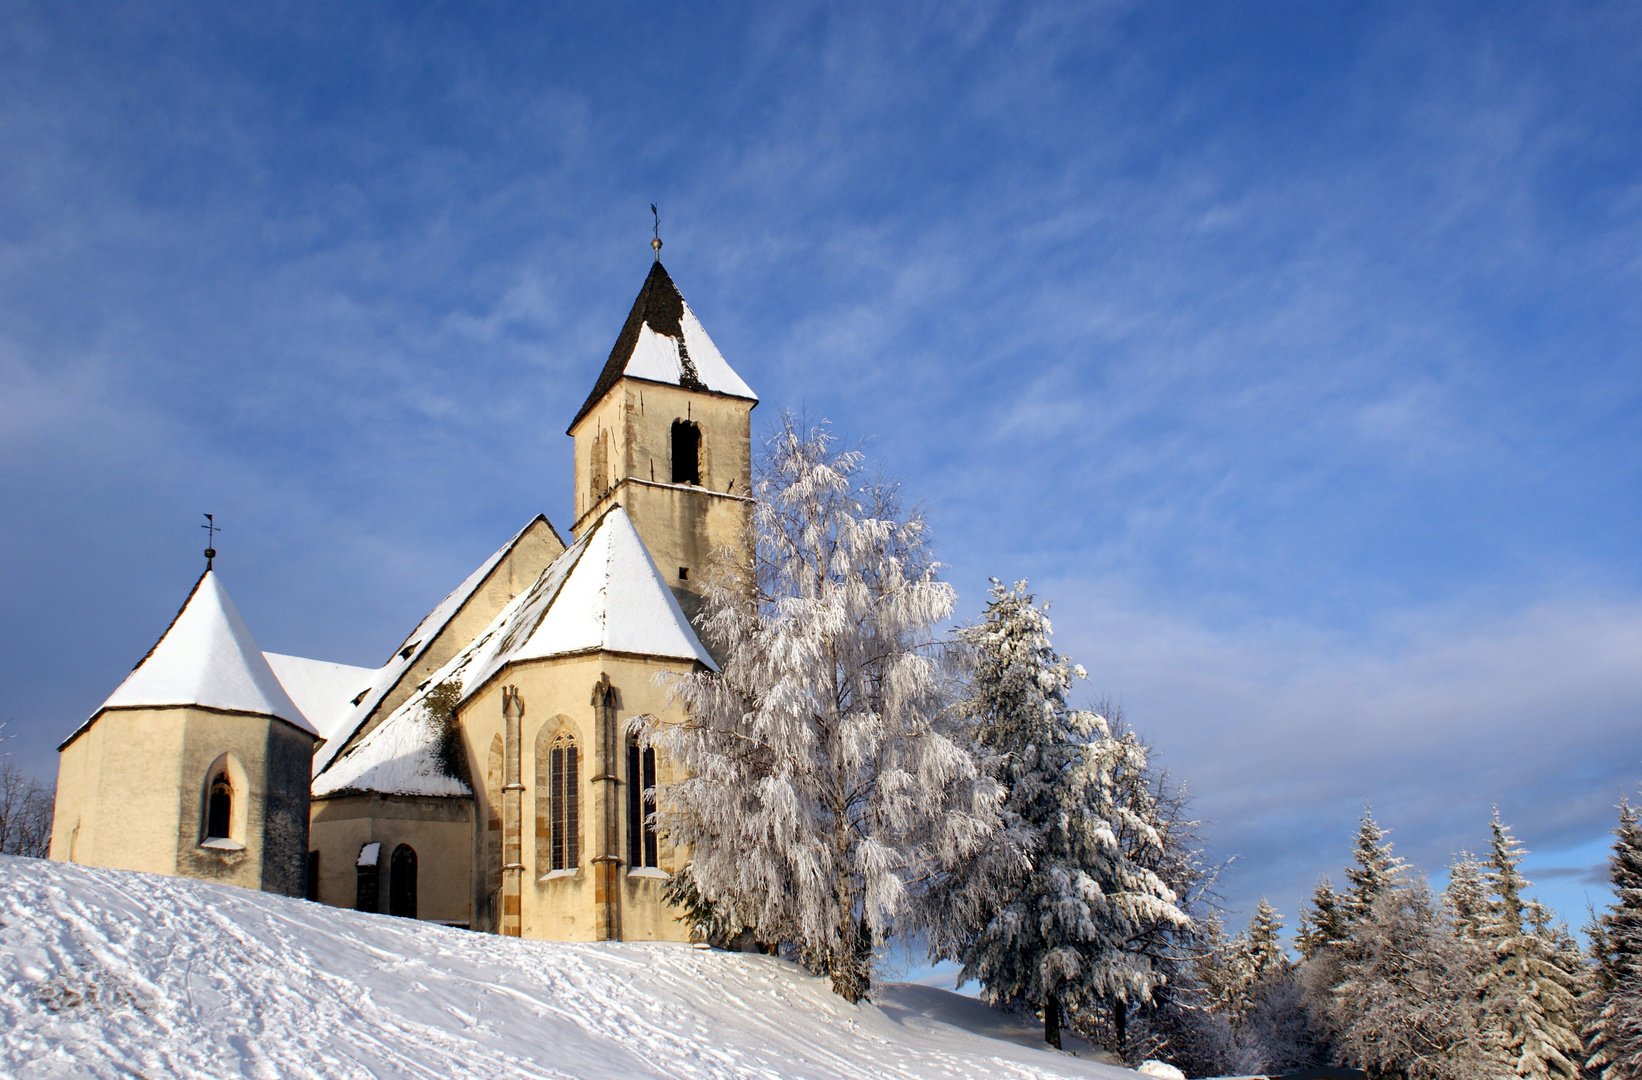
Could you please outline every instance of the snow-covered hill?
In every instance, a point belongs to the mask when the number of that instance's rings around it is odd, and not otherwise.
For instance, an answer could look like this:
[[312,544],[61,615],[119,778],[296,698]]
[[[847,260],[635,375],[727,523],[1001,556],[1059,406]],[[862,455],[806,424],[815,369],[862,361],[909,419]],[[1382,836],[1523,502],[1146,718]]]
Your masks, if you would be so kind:
[[850,1006],[830,993],[826,984],[777,959],[651,944],[573,945],[498,938],[179,879],[0,856],[0,1075],[26,1080],[43,1077],[539,1077],[620,1080],[631,1078],[1095,1078],[1135,1080],[1136,1074],[1042,1049],[1032,1028],[969,999],[924,987],[889,984],[874,1005]]

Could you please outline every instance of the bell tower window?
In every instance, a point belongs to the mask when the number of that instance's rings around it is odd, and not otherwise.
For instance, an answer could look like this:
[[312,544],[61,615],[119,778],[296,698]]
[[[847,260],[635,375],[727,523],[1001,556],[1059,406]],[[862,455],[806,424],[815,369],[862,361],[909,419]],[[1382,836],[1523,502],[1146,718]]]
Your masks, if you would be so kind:
[[700,453],[701,433],[699,425],[687,420],[674,420],[671,430],[672,482],[676,484],[700,485],[701,481],[700,468]]

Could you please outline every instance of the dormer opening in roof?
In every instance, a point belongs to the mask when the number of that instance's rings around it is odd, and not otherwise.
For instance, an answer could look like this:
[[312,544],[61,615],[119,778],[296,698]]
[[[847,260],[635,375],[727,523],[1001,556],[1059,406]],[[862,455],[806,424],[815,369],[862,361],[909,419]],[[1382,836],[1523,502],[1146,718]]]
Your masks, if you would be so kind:
[[567,430],[575,442],[575,533],[577,537],[613,505],[623,506],[656,563],[681,570],[672,587],[677,601],[693,622],[698,617],[712,557],[722,548],[750,556],[750,414],[758,398],[724,358],[660,262],[659,214],[652,243],[655,259],[594,387]]

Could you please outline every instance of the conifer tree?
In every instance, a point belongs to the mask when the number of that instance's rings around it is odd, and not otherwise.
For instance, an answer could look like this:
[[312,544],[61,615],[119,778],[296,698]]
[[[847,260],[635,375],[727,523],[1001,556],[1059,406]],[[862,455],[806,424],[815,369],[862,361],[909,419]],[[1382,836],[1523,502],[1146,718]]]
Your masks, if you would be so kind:
[[1340,897],[1340,905],[1345,923],[1366,919],[1372,911],[1373,903],[1400,879],[1405,861],[1393,855],[1393,844],[1386,838],[1389,833],[1375,822],[1370,808],[1366,807],[1354,845],[1353,856],[1355,865],[1345,870],[1350,889]]
[[1305,960],[1312,960],[1326,947],[1338,944],[1346,939],[1345,919],[1339,896],[1334,890],[1328,875],[1323,875],[1317,884],[1309,907],[1302,906],[1297,929],[1296,944]]
[[1351,1064],[1382,1077],[1398,1076],[1411,1080],[1467,1080],[1491,1074],[1476,1033],[1476,1011],[1468,985],[1471,969],[1465,954],[1454,947],[1456,940],[1433,903],[1423,879],[1408,880],[1399,875],[1380,890],[1369,909],[1350,923],[1351,940],[1338,960],[1340,980],[1329,992],[1329,1007],[1339,1049]]
[[1255,984],[1272,981],[1288,974],[1291,964],[1280,940],[1280,933],[1284,925],[1280,916],[1263,895],[1246,931],[1247,936],[1250,973]]
[[1470,852],[1462,850],[1449,866],[1450,881],[1443,896],[1454,932],[1464,941],[1478,943],[1486,939],[1489,921],[1488,887],[1483,864]]
[[694,852],[688,872],[699,900],[726,926],[748,926],[759,941],[789,943],[809,969],[830,976],[835,991],[853,1003],[870,993],[874,945],[910,913],[915,881],[978,847],[995,822],[996,785],[977,778],[970,755],[949,733],[950,697],[932,648],[934,628],[953,611],[954,591],[938,579],[921,517],[901,512],[893,487],[861,481],[861,454],[836,451],[826,430],[802,431],[790,415],[772,437],[754,488],[755,566],[723,565],[708,584],[703,633],[723,669],[677,677],[671,688],[687,713],[683,723],[644,725],[642,736],[680,766],[684,779],[658,789],[657,827]]
[[1492,892],[1486,936],[1492,947],[1477,983],[1483,1015],[1481,1020],[1483,1045],[1502,1069],[1523,1078],[1570,1080],[1578,1076],[1581,1045],[1576,1029],[1576,971],[1569,968],[1569,957],[1547,928],[1548,916],[1535,910],[1520,894],[1529,884],[1520,873],[1522,846],[1502,824],[1496,809],[1491,824],[1492,839],[1485,877]]
[[1003,789],[1001,830],[978,856],[956,863],[930,899],[929,933],[933,954],[963,963],[961,979],[976,978],[988,1001],[1026,1003],[1043,1011],[1046,1041],[1058,1046],[1063,1013],[1073,1008],[1108,1002],[1146,1001],[1169,974],[1154,951],[1134,947],[1160,924],[1185,930],[1192,922],[1156,868],[1165,841],[1152,800],[1126,799],[1123,778],[1147,774],[1146,747],[1130,733],[1115,733],[1104,716],[1071,708],[1067,693],[1083,671],[1052,649],[1050,623],[1021,582],[1007,589],[994,579],[990,601],[979,621],[959,633],[973,660],[972,691],[966,704],[981,770]]
[[1601,1080],[1639,1080],[1642,1076],[1642,814],[1626,800],[1622,800],[1608,872],[1615,892],[1614,904],[1594,921],[1589,934],[1594,965],[1585,999],[1587,1021],[1583,1032],[1587,1067]]

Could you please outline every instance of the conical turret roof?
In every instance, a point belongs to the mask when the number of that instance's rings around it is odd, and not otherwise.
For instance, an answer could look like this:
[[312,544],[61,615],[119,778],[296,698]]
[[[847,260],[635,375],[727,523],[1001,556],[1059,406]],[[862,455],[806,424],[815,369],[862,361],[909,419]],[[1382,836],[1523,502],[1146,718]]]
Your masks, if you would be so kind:
[[173,622],[155,645],[100,708],[94,717],[109,709],[191,707],[275,717],[318,737],[318,731],[295,705],[281,685],[214,571],[208,569],[199,579]]
[[659,261],[654,262],[611,353],[589,397],[570,424],[571,430],[623,376],[755,400],[757,396],[725,361]]

